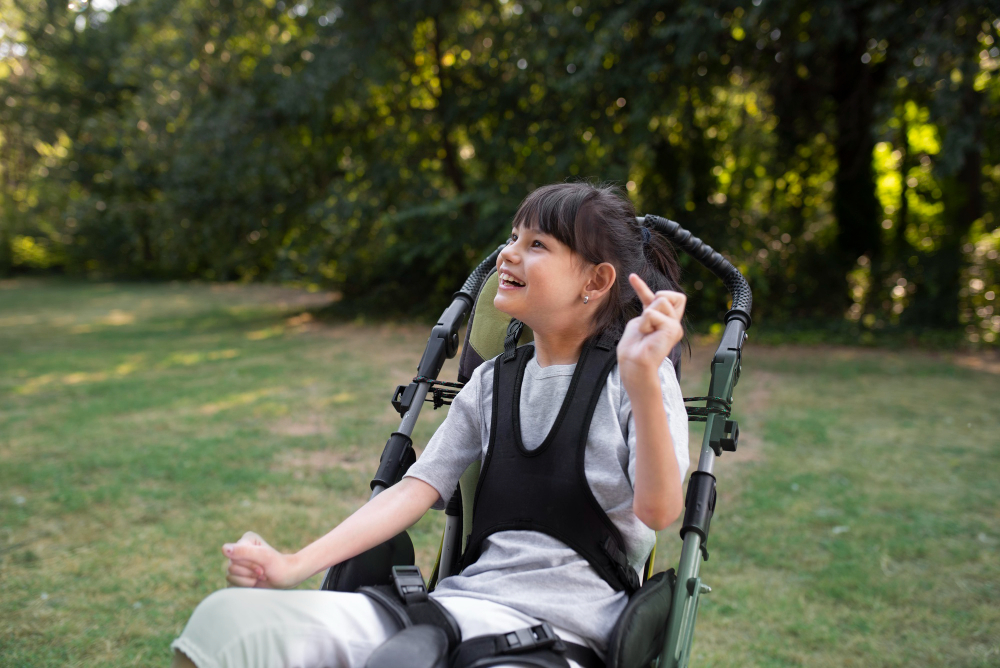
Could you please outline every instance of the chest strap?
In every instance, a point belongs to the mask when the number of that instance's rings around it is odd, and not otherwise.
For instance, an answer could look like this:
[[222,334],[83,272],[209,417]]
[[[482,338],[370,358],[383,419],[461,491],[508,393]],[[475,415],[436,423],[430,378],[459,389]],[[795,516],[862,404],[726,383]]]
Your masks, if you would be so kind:
[[490,439],[476,490],[471,531],[461,563],[463,569],[479,559],[486,538],[496,532],[514,530],[536,531],[552,536],[576,551],[616,591],[634,592],[639,586],[638,576],[627,560],[625,544],[620,532],[597,501],[586,479],[585,470],[586,447],[592,419],[609,374],[617,362],[615,341],[598,335],[585,343],[565,397],[551,429],[539,446],[529,451],[524,447],[521,437],[520,406],[521,388],[526,367],[535,352],[532,344],[508,351],[495,359]]

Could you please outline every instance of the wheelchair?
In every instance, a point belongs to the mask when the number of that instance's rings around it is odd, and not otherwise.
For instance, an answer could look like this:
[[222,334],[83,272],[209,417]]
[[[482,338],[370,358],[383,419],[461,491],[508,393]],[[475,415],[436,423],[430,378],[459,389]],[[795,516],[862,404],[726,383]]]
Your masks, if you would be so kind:
[[[688,419],[706,423],[698,466],[689,479],[680,536],[683,542],[679,564],[665,572],[652,573],[656,547],[647,559],[641,584],[632,594],[612,633],[606,658],[568,656],[587,666],[614,668],[685,668],[688,664],[700,596],[710,590],[700,578],[701,561],[708,559],[707,541],[716,503],[715,459],[725,452],[736,452],[740,426],[730,418],[734,389],[740,377],[742,349],[751,320],[752,291],[740,270],[676,222],[648,214],[637,219],[638,223],[661,235],[693,257],[721,280],[732,296],[732,308],[725,314],[723,336],[711,363],[711,378],[706,396],[687,398]],[[390,401],[401,417],[400,428],[389,437],[371,485],[373,497],[398,482],[416,459],[410,436],[424,403],[429,402],[436,408],[449,404],[479,364],[532,339],[530,330],[493,307],[499,281],[494,267],[502,245],[481,262],[454,297],[433,328],[412,382],[397,387]],[[426,583],[415,567],[413,544],[405,531],[381,545],[329,569],[323,583],[323,590],[351,592],[379,587],[405,600],[423,601],[438,582],[455,573],[472,527],[472,507],[481,466],[478,462],[468,468],[445,508],[446,522],[436,563]],[[523,652],[527,648],[551,649],[558,641],[545,625],[497,639],[493,651]],[[454,357],[459,349],[459,330],[467,315],[468,320],[457,383],[437,379],[445,360]],[[422,651],[445,651],[426,644],[427,639],[414,636],[406,647],[411,656]],[[380,665],[410,665],[402,653]],[[680,350],[670,353],[680,376]],[[403,627],[412,626],[406,618],[398,618]],[[490,665],[471,661],[463,665]]]

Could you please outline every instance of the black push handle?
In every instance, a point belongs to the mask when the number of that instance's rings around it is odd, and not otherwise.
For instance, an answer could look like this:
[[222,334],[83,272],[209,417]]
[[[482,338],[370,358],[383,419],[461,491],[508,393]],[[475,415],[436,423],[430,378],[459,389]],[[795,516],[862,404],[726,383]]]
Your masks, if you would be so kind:
[[499,254],[506,244],[500,246],[482,261],[467,279],[460,290],[456,295],[462,294],[467,295],[470,299],[470,303],[475,300],[484,281],[496,265],[496,261]]
[[459,328],[471,309],[486,278],[495,266],[497,257],[504,246],[500,246],[479,264],[466,280],[461,290],[455,293],[451,305],[444,311],[433,329],[423,356],[418,366],[418,376],[436,379],[446,359],[454,357],[459,347]]
[[747,281],[738,269],[710,246],[674,221],[655,215],[647,215],[637,219],[639,223],[660,233],[693,257],[722,280],[732,297],[732,308],[726,315],[726,322],[736,319],[743,321],[745,328],[749,328],[751,321],[752,293]]

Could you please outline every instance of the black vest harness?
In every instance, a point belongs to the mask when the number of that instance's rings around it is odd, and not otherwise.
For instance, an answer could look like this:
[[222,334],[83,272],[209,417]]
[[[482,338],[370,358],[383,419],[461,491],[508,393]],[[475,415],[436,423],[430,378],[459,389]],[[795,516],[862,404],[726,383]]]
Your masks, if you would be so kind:
[[598,335],[585,343],[561,408],[549,433],[539,447],[529,451],[523,447],[519,414],[520,391],[525,368],[535,351],[531,344],[503,353],[495,360],[490,440],[476,490],[472,529],[461,563],[463,569],[479,559],[484,539],[499,531],[528,530],[541,532],[560,540],[581,555],[611,587],[632,594],[639,586],[638,576],[628,562],[622,536],[595,498],[585,478],[584,460],[587,438],[594,411],[608,375],[617,361],[615,340]]

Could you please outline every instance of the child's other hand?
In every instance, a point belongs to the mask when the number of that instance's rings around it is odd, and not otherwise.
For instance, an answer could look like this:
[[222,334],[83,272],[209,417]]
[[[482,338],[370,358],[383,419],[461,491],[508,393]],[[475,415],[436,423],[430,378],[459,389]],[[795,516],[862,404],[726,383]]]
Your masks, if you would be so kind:
[[628,375],[651,371],[655,374],[660,364],[685,334],[681,323],[686,303],[686,296],[681,293],[672,291],[659,291],[654,293],[638,275],[630,274],[629,280],[643,304],[643,313],[628,322],[617,348],[618,361],[623,382],[628,382]]
[[260,536],[253,532],[246,532],[236,544],[224,544],[222,551],[228,558],[227,581],[234,585],[242,587],[273,588],[292,588],[304,579],[296,573],[294,555],[282,554],[269,545]]

